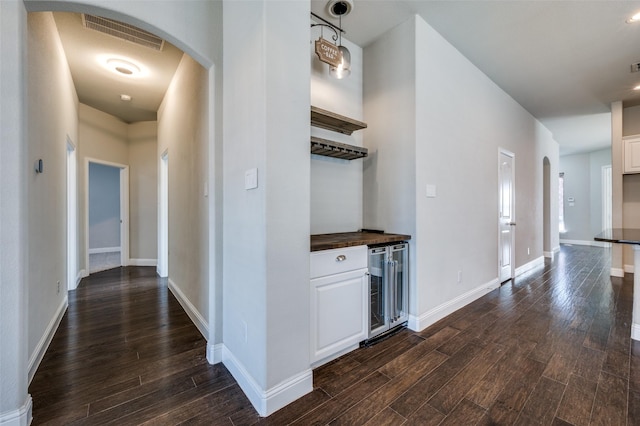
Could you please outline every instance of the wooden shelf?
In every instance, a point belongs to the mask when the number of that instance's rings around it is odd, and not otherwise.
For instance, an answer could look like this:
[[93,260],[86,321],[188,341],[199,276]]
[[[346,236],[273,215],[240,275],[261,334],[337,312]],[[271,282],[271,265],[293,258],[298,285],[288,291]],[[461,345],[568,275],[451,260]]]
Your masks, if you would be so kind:
[[315,137],[311,137],[311,153],[314,154],[337,158],[348,160],[352,160],[365,157],[369,154],[367,148],[350,145]]
[[317,127],[345,134],[350,135],[355,131],[367,128],[367,124],[323,109],[317,107],[311,106],[311,125]]

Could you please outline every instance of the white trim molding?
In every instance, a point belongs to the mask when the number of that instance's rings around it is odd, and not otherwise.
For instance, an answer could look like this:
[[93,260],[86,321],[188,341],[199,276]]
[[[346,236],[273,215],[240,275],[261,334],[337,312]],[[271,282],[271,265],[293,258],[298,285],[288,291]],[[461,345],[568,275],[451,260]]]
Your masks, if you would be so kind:
[[207,353],[206,353],[208,364],[216,364],[222,362],[223,344],[221,343],[216,344],[212,344],[208,342],[207,345]]
[[408,328],[414,331],[421,331],[443,318],[501,286],[497,277],[495,279],[485,284],[479,286],[422,314],[418,316],[410,315],[408,322]]
[[128,262],[128,265],[133,266],[143,266],[156,267],[157,265],[157,259],[146,259],[130,258]]
[[96,254],[109,253],[120,252],[122,248],[118,247],[104,247],[102,248],[91,248],[88,250],[89,254]]
[[553,247],[552,251],[545,251],[543,252],[543,256],[552,260],[553,261],[554,260],[556,255],[560,252],[560,247],[558,246],[554,248]]
[[68,307],[68,298],[66,294],[63,299],[55,314],[48,325],[44,333],[30,357],[28,367],[28,381],[31,382],[49,346]]
[[609,247],[608,243],[599,241],[591,240],[576,240],[560,239],[560,243],[563,244],[575,245],[590,246],[598,247],[607,248]]
[[624,272],[627,273],[634,273],[635,270],[634,265],[629,265],[625,264],[623,267]]
[[168,282],[169,291],[171,291],[185,311],[204,338],[208,340],[208,325],[206,321],[203,316],[199,313],[197,309],[189,300],[186,296],[176,284],[169,277]]
[[537,258],[517,268],[516,267],[515,275],[517,276],[528,271],[533,269],[539,266],[544,265],[544,256],[541,256]]
[[27,394],[27,398],[22,406],[15,410],[3,413],[0,413],[0,425],[5,426],[27,426],[31,424],[32,420],[32,399],[30,394]]
[[244,367],[241,362],[237,359],[227,347],[223,345],[222,360],[225,366],[231,373],[260,416],[265,417],[312,391],[313,389],[313,377],[312,370],[308,369],[290,378],[267,390],[263,390]]
[[631,339],[636,340],[640,340],[640,324],[632,323],[631,332]]
[[617,277],[624,278],[624,269],[620,268],[613,268],[613,266],[610,270],[610,275],[614,277]]

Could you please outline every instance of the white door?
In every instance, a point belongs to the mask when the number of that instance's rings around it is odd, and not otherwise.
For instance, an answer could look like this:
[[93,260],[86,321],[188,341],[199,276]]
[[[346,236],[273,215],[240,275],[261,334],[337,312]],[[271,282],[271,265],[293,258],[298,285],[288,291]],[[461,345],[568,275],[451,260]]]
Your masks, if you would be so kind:
[[498,246],[499,250],[499,278],[501,283],[514,277],[514,239],[515,215],[514,209],[515,205],[514,192],[514,154],[504,150],[500,150],[499,155],[499,238]]

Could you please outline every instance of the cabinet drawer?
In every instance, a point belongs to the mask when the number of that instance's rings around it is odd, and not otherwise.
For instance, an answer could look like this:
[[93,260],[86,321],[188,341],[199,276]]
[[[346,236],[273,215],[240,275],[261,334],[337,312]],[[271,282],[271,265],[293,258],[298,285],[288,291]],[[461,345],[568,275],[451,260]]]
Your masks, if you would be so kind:
[[368,251],[367,246],[356,246],[337,249],[317,251],[311,253],[310,264],[310,278],[315,278],[365,268],[367,267],[367,259]]

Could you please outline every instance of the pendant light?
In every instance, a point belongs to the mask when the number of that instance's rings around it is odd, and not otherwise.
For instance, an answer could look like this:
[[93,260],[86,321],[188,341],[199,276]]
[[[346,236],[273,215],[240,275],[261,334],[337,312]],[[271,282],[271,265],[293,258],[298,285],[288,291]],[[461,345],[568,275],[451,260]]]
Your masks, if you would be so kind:
[[[331,66],[330,69],[330,75],[338,79],[342,79],[350,75],[351,71],[351,56],[349,51],[346,47],[342,45],[341,41],[341,37],[342,33],[340,31],[339,36],[339,43],[338,48],[341,53],[341,63],[337,67]],[[341,29],[342,27],[341,20],[342,16],[345,12],[339,14],[339,25]]]

